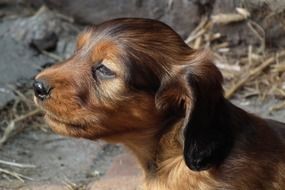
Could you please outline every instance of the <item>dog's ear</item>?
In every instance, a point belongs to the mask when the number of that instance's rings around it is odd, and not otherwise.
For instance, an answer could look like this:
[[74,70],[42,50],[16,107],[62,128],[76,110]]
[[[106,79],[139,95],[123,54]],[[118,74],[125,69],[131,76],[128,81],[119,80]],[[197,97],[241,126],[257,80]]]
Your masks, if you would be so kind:
[[229,120],[228,104],[223,95],[222,82],[223,78],[220,72],[214,64],[209,52],[204,51],[200,52],[196,51],[189,56],[189,62],[180,65],[174,70],[177,72],[163,79],[161,86],[156,96],[156,106],[160,109],[180,110],[182,112],[184,120],[184,157],[186,165],[192,170],[198,171],[205,170],[218,165],[223,161],[228,154],[233,144],[232,133],[230,127],[228,126]]

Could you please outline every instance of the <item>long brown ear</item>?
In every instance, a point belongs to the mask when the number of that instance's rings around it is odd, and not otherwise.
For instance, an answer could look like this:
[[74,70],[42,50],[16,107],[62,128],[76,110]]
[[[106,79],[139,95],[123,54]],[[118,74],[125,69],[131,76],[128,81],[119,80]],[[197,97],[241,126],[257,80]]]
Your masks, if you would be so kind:
[[233,136],[230,127],[228,126],[230,119],[227,102],[223,96],[222,81],[223,79],[221,73],[213,63],[213,59],[209,56],[209,52],[201,52],[197,51],[189,56],[189,62],[186,64],[180,65],[177,73],[163,81],[161,86],[156,96],[156,104],[159,109],[178,109],[183,112],[184,122],[184,158],[187,165],[191,170],[199,171],[204,170],[219,164],[225,159],[231,149],[233,142]]

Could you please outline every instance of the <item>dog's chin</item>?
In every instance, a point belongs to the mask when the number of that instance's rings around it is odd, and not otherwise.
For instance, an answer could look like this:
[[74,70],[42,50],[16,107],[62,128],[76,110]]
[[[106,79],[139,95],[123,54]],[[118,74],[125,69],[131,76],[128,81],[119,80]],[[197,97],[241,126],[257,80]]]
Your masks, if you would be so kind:
[[70,136],[70,130],[69,132],[67,124],[64,123],[46,114],[44,118],[45,118],[45,120],[51,129],[56,133],[67,136]]
[[102,129],[97,128],[95,131],[96,127],[92,127],[92,130],[90,130],[90,125],[89,127],[78,123],[68,123],[60,119],[55,117],[48,114],[46,114],[45,117],[45,119],[50,128],[56,133],[62,135],[67,136],[84,138],[92,140],[96,140],[108,135],[110,134],[106,131]]
[[85,132],[85,127],[79,124],[75,124],[69,123],[64,122],[48,114],[46,114],[45,117],[45,119],[47,123],[54,132],[57,133],[61,135],[68,136],[79,137],[84,136],[82,135],[87,132]]

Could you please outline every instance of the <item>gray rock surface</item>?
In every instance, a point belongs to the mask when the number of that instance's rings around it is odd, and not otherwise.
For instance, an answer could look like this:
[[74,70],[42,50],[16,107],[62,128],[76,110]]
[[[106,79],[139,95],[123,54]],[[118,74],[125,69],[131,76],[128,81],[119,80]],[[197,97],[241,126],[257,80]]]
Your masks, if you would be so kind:
[[[140,17],[156,19],[163,21],[172,27],[185,39],[189,34],[198,24],[203,16],[208,16],[223,13],[234,13],[237,7],[245,7],[251,14],[250,20],[255,22],[266,30],[265,41],[267,47],[282,47],[285,45],[284,30],[284,24],[282,20],[284,20],[285,0],[277,0],[273,1],[267,0],[250,0],[246,1],[242,0],[119,0],[110,0],[106,1],[96,0],[85,0],[81,1],[65,0],[45,0],[44,2],[47,6],[56,10],[61,13],[71,16],[77,22],[88,24],[97,24],[110,19],[121,17]],[[247,22],[240,22],[240,23],[221,25],[217,26],[215,32],[221,33],[227,40],[231,47],[236,47],[236,51],[240,50],[240,54],[246,53],[249,44],[260,45],[261,42],[254,32],[247,26]],[[30,3],[39,6],[39,0],[25,0]],[[239,48],[242,44],[243,48]]]
[[52,12],[45,8],[42,8],[34,15],[30,17],[26,18],[18,18],[18,19],[14,21],[9,30],[9,34],[16,40],[26,42],[27,44],[31,42],[34,39],[40,39],[44,38],[47,34],[53,33],[57,34],[61,32],[62,28],[59,22],[60,22],[55,16]]
[[[98,0],[86,0],[82,1],[64,0],[46,0],[45,2],[48,6],[74,18],[78,22],[86,24],[97,24],[110,19],[122,17],[140,17],[156,19],[163,21],[171,26],[183,36],[186,37],[189,33],[196,25],[200,19],[200,2],[193,0],[119,0],[110,0],[106,1]],[[27,0],[31,2],[37,3],[37,0]]]
[[50,10],[46,6],[42,6],[34,15],[27,17],[21,17],[13,21],[10,26],[8,30],[9,36],[12,36],[15,40],[29,44],[34,40],[42,39],[52,34],[63,37],[67,36],[71,34],[75,35],[78,31],[77,28],[70,23],[64,21],[63,16],[61,16],[55,12]]
[[65,58],[69,57],[74,52],[74,43],[77,33],[77,28],[71,24],[64,21],[58,17],[57,17],[55,13],[44,7],[33,16],[20,18],[13,20],[0,21],[0,73],[0,109],[15,97],[11,89],[7,87],[8,85],[17,86],[17,82],[32,81],[33,76],[40,71],[46,63],[56,62],[50,58],[35,51],[29,46],[32,40],[41,39],[52,33],[56,34],[59,39],[55,54]]
[[49,60],[47,57],[40,55],[36,57],[35,52],[32,51],[24,45],[17,42],[11,38],[0,36],[0,50],[1,54],[0,65],[0,108],[6,104],[9,101],[15,97],[7,85],[9,84],[14,85],[21,80],[31,80],[41,67],[43,65]]
[[0,25],[0,74],[0,109],[8,102],[14,98],[14,95],[10,88],[8,88],[8,84],[15,86],[18,81],[23,80],[31,80],[41,67],[43,65],[47,62],[51,60],[45,56],[41,55],[36,55],[36,52],[32,50],[26,45],[16,41],[10,35],[8,31],[12,24],[11,22],[2,22]]
[[[35,165],[37,168],[28,168],[24,170],[20,168],[17,172],[26,174],[25,175],[34,179],[31,181],[26,180],[26,184],[22,183],[22,187],[30,183],[56,182],[61,184],[67,179],[78,182],[94,178],[105,173],[108,168],[113,157],[119,154],[124,150],[120,147],[115,145],[110,145],[99,141],[95,142],[82,139],[77,139],[66,137],[62,137],[52,133],[46,133],[42,131],[30,129],[18,135],[17,138],[12,139],[1,149],[1,159],[6,160],[11,160],[11,158],[19,163],[26,163]],[[2,182],[0,177],[0,189],[2,190],[3,180]],[[11,188],[11,190],[18,190],[22,188]],[[11,182],[7,186],[11,187]],[[25,189],[31,189],[29,188],[23,188]],[[96,171],[95,174],[92,172]],[[66,188],[61,189],[65,190]]]
[[230,101],[239,107],[249,112],[250,113],[257,115],[261,117],[266,118],[277,120],[281,122],[285,122],[285,110],[283,109],[277,111],[271,112],[270,113],[270,109],[274,106],[278,104],[280,104],[280,100],[274,98],[263,100],[263,101],[258,98],[255,97],[247,99],[243,99],[239,97],[237,97],[234,99]]

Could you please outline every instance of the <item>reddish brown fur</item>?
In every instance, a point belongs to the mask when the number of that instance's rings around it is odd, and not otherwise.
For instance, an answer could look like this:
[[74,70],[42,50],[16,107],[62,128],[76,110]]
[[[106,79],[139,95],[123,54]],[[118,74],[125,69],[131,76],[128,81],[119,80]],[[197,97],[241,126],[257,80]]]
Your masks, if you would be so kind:
[[[117,19],[99,25],[95,28],[90,28],[83,32],[78,39],[76,52],[70,59],[45,70],[35,78],[45,81],[53,87],[50,96],[43,101],[35,99],[36,103],[46,112],[46,120],[55,132],[64,135],[87,138],[94,140],[100,138],[113,143],[123,143],[133,151],[145,172],[145,183],[141,186],[146,190],[214,190],[218,189],[239,190],[268,189],[285,189],[285,148],[284,141],[285,131],[279,127],[285,125],[272,121],[267,121],[251,115],[231,105],[229,112],[231,116],[229,128],[234,140],[229,155],[219,163],[206,170],[200,171],[192,171],[186,166],[183,154],[184,142],[189,136],[182,133],[185,127],[197,123],[193,118],[198,116],[205,120],[209,119],[200,108],[220,101],[224,101],[221,88],[222,78],[221,74],[214,65],[210,53],[206,51],[195,51],[188,47],[178,35],[166,25],[156,21],[145,19]],[[101,62],[117,74],[114,79],[95,81],[91,71],[94,66]],[[206,102],[199,107],[198,102]],[[214,130],[206,126],[209,131]]]

